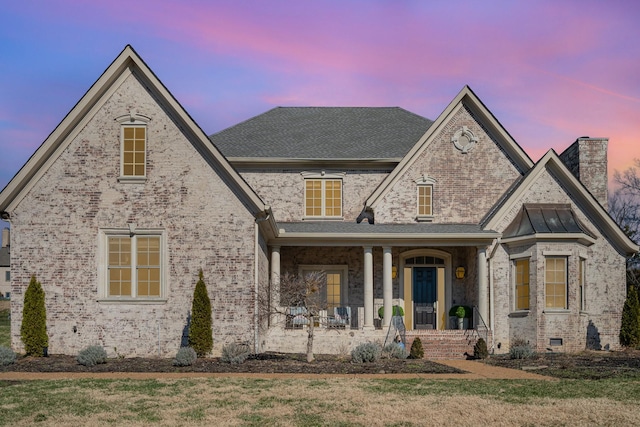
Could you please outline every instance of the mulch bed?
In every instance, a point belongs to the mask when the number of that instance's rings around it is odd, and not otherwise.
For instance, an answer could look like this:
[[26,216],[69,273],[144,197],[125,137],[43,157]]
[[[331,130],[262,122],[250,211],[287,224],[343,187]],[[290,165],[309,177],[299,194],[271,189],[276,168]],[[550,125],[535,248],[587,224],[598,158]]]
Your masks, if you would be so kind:
[[461,371],[451,367],[426,360],[418,360],[382,359],[378,362],[357,364],[351,362],[350,358],[327,355],[317,355],[315,362],[307,363],[305,355],[293,354],[266,353],[252,356],[241,364],[231,364],[222,362],[219,358],[199,358],[192,366],[184,367],[173,366],[173,360],[160,358],[123,358],[109,359],[107,363],[89,367],[79,364],[74,356],[54,355],[47,357],[19,357],[14,365],[0,367],[0,372],[139,372],[143,373],[154,372],[239,373],[292,373],[315,374],[347,374],[446,373],[463,373]]

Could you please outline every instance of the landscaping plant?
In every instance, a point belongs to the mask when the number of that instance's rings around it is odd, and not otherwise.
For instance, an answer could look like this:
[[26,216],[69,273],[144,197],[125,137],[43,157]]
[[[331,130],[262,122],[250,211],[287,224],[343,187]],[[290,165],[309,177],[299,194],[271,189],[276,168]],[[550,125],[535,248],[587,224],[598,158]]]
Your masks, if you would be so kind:
[[475,344],[474,347],[474,358],[477,359],[486,359],[488,356],[488,350],[486,341],[482,338],[479,338]]
[[357,363],[372,363],[377,362],[380,358],[382,353],[382,349],[380,345],[376,343],[367,342],[359,345],[353,349],[351,354],[352,358],[352,362]]
[[203,277],[203,272],[200,268],[199,275],[199,279],[196,285],[192,304],[191,321],[189,332],[189,346],[194,349],[198,357],[202,357],[211,352],[213,347],[212,328],[212,313],[211,304]]
[[177,351],[176,357],[173,361],[173,365],[178,367],[191,366],[197,360],[197,356],[196,352],[193,348],[189,347],[182,347]]
[[92,345],[94,346],[89,346],[81,350],[78,355],[77,358],[78,363],[85,366],[94,366],[98,364],[103,364],[107,362],[107,354],[103,347],[96,345]]
[[411,344],[410,354],[409,358],[414,359],[422,359],[424,356],[424,352],[422,343],[419,337],[416,337],[413,341],[412,346]]
[[9,348],[4,346],[0,346],[0,366],[6,366],[14,364],[16,359],[16,355],[11,348]]
[[231,343],[223,346],[222,351],[221,361],[226,363],[235,364],[241,364],[248,358],[251,353],[249,346],[245,344]]
[[24,304],[22,322],[20,331],[26,354],[30,356],[45,356],[48,345],[48,338],[46,330],[46,318],[45,295],[40,282],[37,281],[35,275],[33,275],[24,297]]
[[627,297],[623,307],[621,326],[619,337],[621,345],[632,348],[636,348],[640,347],[640,304],[636,288],[636,287],[630,284]]

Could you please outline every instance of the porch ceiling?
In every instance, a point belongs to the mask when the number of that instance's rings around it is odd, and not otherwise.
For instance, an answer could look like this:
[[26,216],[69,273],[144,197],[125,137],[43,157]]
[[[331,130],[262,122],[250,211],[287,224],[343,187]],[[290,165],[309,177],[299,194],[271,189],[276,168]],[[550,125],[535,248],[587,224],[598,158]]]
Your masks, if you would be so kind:
[[353,246],[376,245],[411,246],[471,246],[488,245],[502,234],[491,230],[483,230],[480,226],[473,224],[439,224],[427,223],[405,224],[375,224],[334,221],[316,221],[307,222],[278,223],[279,232],[277,238],[272,243],[287,246]]

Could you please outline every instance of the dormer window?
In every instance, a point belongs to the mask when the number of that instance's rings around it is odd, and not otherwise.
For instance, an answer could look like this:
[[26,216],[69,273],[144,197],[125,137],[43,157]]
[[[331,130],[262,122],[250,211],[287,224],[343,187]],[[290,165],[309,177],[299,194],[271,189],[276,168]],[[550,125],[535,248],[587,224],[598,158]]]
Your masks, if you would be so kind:
[[416,221],[429,221],[433,220],[433,191],[436,180],[430,177],[424,175],[416,180],[417,192],[417,214]]
[[310,219],[321,219],[326,218],[333,219],[342,218],[342,178],[343,174],[326,174],[323,170],[320,174],[304,172],[302,175],[305,177],[304,182],[304,217]]
[[115,119],[121,123],[120,132],[120,182],[144,182],[146,178],[147,148],[147,124],[150,120],[148,117],[137,114],[130,113]]

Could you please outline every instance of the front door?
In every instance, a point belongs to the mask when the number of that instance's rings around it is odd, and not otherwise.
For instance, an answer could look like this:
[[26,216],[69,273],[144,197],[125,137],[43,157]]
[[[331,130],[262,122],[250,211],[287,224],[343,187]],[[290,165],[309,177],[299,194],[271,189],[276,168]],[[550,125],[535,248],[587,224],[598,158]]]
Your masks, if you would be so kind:
[[437,278],[437,267],[413,267],[413,291],[414,317],[415,329],[436,329],[436,324]]

